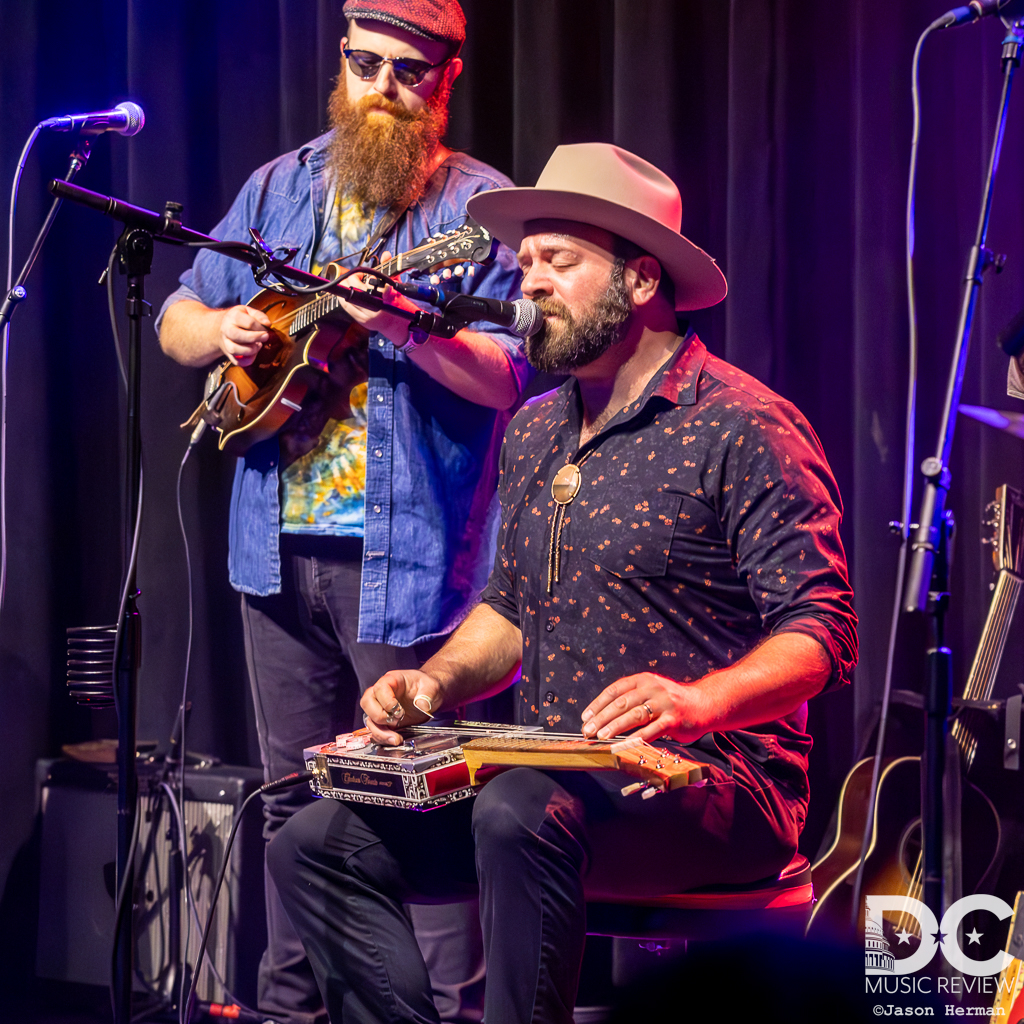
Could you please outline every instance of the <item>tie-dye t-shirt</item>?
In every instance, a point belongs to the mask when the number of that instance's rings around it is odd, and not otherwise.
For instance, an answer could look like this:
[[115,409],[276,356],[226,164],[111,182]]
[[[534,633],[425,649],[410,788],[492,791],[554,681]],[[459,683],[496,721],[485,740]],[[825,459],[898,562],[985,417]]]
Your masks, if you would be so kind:
[[[303,412],[292,418],[282,432],[283,470],[281,474],[282,532],[362,537],[363,533],[366,455],[366,414],[367,386],[365,382],[353,388],[350,394],[350,415],[341,419],[327,417],[321,430],[317,431],[326,414],[314,395],[303,403]],[[327,198],[330,211],[329,226],[312,261],[312,272],[320,273],[326,265],[344,255],[361,252],[369,233],[374,211],[340,195],[332,187]],[[288,463],[289,435],[302,434],[303,426],[312,424],[319,435],[314,447]]]

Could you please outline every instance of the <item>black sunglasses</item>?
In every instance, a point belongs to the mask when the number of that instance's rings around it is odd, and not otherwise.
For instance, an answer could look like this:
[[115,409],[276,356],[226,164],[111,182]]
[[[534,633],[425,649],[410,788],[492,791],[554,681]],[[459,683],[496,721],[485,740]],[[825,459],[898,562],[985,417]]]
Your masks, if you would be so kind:
[[429,71],[444,66],[450,58],[433,65],[423,61],[407,58],[385,58],[372,52],[363,50],[354,50],[345,48],[343,53],[353,74],[363,80],[376,79],[383,63],[390,63],[396,80],[404,86],[415,86],[421,83]]

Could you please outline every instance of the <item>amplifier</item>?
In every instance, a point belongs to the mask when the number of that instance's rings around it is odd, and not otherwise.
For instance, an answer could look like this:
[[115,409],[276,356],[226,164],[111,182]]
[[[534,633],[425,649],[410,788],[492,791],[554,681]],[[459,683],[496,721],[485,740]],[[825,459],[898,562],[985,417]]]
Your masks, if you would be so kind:
[[[44,759],[36,763],[42,822],[39,922],[35,972],[42,978],[104,986],[109,984],[115,892],[117,773],[113,766]],[[262,817],[260,806],[251,806],[239,828],[207,949],[226,985],[243,1001],[255,1005],[257,964],[265,946]],[[171,900],[169,863],[171,807],[161,794],[159,767],[139,765],[140,816],[136,863],[139,874],[134,921],[136,990],[162,991],[169,981],[165,969],[169,960],[168,931]],[[186,768],[184,813],[188,879],[200,922],[205,921],[234,815],[244,799],[264,782],[261,770],[246,767]],[[181,904],[181,942],[183,955],[193,965],[202,932]],[[200,999],[223,1002],[224,989],[204,964],[197,991]]]

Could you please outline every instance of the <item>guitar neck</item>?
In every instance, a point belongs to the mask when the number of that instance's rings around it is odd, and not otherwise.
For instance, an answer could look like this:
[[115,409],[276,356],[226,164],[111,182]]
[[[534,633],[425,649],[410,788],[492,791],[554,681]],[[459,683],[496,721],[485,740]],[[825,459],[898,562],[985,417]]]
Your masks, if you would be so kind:
[[[342,297],[329,292],[324,292],[295,310],[288,331],[289,336],[294,337],[326,317],[342,308]],[[418,265],[419,248],[409,253],[401,254],[375,268],[380,274],[389,277],[399,274],[413,266]]]
[[566,770],[620,770],[643,780],[643,785],[650,785],[659,789],[674,789],[680,785],[700,785],[709,775],[708,767],[689,760],[677,754],[656,748],[635,737],[614,741],[599,741],[559,735],[541,736],[513,735],[475,739],[463,745],[463,753],[473,781],[479,768],[485,765],[514,765]]
[[[999,573],[982,634],[968,678],[963,697],[970,700],[987,700],[991,697],[1024,579],[1004,568]],[[966,770],[970,770],[977,751],[977,740],[959,717],[953,726],[952,733],[960,746]]]
[[[483,227],[468,219],[462,227],[434,238],[381,264],[375,270],[386,278],[410,271],[425,273],[456,265],[479,263],[484,266],[492,262],[498,243]],[[293,337],[340,309],[342,300],[338,296],[325,292],[294,310],[286,332]],[[329,265],[336,268],[335,280],[345,269],[337,263]]]
[[315,299],[299,307],[295,312],[287,333],[293,338],[297,335],[319,321],[342,308],[342,301],[340,297],[334,294],[324,292]]

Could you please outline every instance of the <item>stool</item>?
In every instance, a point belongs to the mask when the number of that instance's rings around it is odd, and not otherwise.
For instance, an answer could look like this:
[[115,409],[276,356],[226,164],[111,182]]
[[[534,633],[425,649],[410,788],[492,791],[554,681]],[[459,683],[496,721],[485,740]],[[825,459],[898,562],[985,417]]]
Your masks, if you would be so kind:
[[788,865],[775,877],[753,884],[710,886],[688,892],[643,899],[614,899],[587,903],[587,934],[652,942],[660,940],[706,940],[723,938],[756,931],[780,931],[802,936],[814,901],[810,864],[806,857],[796,854]]

